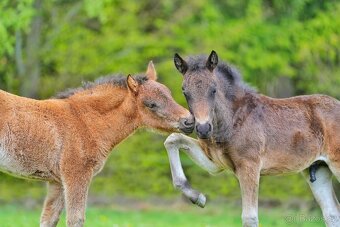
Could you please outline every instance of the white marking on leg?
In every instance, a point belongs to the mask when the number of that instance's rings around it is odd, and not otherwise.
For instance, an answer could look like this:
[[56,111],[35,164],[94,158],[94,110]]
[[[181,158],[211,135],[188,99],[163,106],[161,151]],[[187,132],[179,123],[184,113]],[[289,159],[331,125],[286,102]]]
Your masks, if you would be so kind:
[[219,167],[208,158],[202,149],[197,140],[179,133],[173,133],[167,138],[166,142],[166,146],[170,146],[177,150],[182,148],[185,153],[191,158],[193,162],[203,169],[212,174],[220,173],[223,169]]
[[176,133],[172,133],[166,140],[164,144],[167,150],[170,164],[172,177],[174,186],[178,189],[182,191],[184,195],[188,197],[192,202],[202,207],[204,206],[206,200],[204,195],[191,188],[184,173],[181,163],[179,153],[179,149],[181,148],[185,149],[185,153],[187,153],[194,161],[197,164],[208,171],[214,172],[218,169],[204,154],[197,141],[189,137]]
[[320,166],[316,172],[316,180],[312,184],[309,179],[309,174],[308,170],[304,170],[303,174],[309,185],[315,198],[319,205],[321,209],[327,226],[330,227],[340,227],[340,206],[333,189],[332,180],[332,174],[328,167]]
[[260,164],[253,162],[242,162],[242,168],[236,169],[236,175],[239,181],[241,191],[242,201],[242,219],[243,227],[258,227],[258,192],[260,176]]

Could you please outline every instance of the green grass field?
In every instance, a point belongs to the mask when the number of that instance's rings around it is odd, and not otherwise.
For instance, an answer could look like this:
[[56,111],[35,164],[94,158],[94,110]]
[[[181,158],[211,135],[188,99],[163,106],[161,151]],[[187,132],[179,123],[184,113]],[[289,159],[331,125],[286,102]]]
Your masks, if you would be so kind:
[[[240,208],[236,207],[212,206],[210,208],[200,209],[187,205],[183,207],[171,208],[160,208],[150,207],[142,209],[129,209],[109,208],[89,207],[87,210],[87,217],[85,226],[90,227],[174,227],[172,226],[181,227],[224,227],[241,226],[241,220],[240,216],[241,212]],[[286,211],[281,208],[260,208],[260,226],[278,227],[283,226],[315,227],[320,226],[325,226],[318,211],[305,213],[298,211],[290,210]],[[28,227],[39,226],[39,221],[40,209],[25,209],[14,206],[6,206],[0,207],[0,226],[5,227]],[[63,214],[58,227],[65,227],[65,214]]]

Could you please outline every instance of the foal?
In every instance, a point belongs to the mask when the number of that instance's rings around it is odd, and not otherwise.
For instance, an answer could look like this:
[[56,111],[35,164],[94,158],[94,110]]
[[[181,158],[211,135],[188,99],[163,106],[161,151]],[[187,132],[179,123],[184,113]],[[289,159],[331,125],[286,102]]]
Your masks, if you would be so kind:
[[[174,60],[176,68],[184,75],[183,90],[191,112],[195,117],[198,140],[176,133],[170,135],[165,142],[170,162],[174,186],[179,189],[192,201],[202,207],[206,204],[204,195],[192,189],[187,180],[182,169],[178,153],[181,148],[201,167],[211,173],[215,173],[227,169],[233,171],[239,181],[242,198],[242,216],[243,226],[258,226],[258,191],[260,175],[270,175],[294,172],[302,172],[309,184],[314,195],[322,210],[327,225],[340,227],[340,207],[333,190],[331,178],[333,173],[340,182],[340,101],[324,95],[299,96],[285,99],[275,99],[257,93],[245,85],[235,69],[224,63],[218,63],[218,56],[213,50],[208,58],[203,56],[191,57],[186,61],[176,54]],[[316,173],[316,181],[313,183],[309,181],[308,167],[316,161],[324,161],[329,167],[320,166]]]
[[16,96],[0,90],[0,101],[1,105],[0,114],[0,170],[16,176],[31,179],[36,179],[48,181],[48,192],[41,217],[40,226],[56,226],[61,212],[65,204],[68,226],[83,226],[88,189],[92,178],[101,170],[113,147],[131,134],[138,128],[143,126],[167,132],[181,131],[189,133],[193,130],[194,120],[189,111],[177,104],[171,96],[169,89],[156,81],[156,71],[151,61],[145,75],[122,77],[114,76],[100,79],[92,83],[88,83],[82,88],[75,89],[62,93],[55,99],[44,100],[40,101]]

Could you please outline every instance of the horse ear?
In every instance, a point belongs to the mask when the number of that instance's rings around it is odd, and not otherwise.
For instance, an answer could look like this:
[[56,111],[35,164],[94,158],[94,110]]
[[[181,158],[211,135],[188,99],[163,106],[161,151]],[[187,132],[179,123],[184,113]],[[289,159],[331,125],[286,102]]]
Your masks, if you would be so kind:
[[157,73],[155,69],[154,65],[152,61],[150,61],[147,68],[146,74],[148,78],[148,79],[153,80],[157,80]]
[[184,75],[186,72],[188,68],[187,63],[176,53],[175,52],[174,59],[174,63],[178,71]]
[[218,58],[217,54],[213,49],[212,51],[208,58],[206,63],[206,67],[212,72],[214,70],[218,63]]
[[138,88],[139,86],[137,81],[129,74],[127,77],[127,84],[130,91],[131,91],[135,94],[139,93],[138,92]]

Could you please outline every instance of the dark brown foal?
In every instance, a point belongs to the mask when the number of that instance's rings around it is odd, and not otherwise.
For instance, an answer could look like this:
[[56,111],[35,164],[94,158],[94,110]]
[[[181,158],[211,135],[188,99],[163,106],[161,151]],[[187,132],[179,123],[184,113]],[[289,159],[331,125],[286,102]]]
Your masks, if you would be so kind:
[[[258,196],[259,180],[261,175],[271,175],[296,172],[302,172],[311,187],[312,191],[322,210],[327,226],[340,226],[340,207],[333,190],[331,178],[332,174],[340,181],[340,101],[324,95],[299,96],[285,99],[275,99],[257,93],[243,83],[240,76],[236,70],[227,64],[219,62],[216,52],[212,51],[208,58],[203,56],[191,57],[186,61],[176,54],[174,60],[176,68],[184,75],[183,92],[196,121],[196,129],[198,140],[176,133],[169,136],[165,142],[170,161],[174,185],[195,203],[203,207],[205,203],[204,195],[192,189],[188,183],[181,166],[178,152],[181,147],[199,166],[210,172],[214,173],[228,169],[232,171],[239,180],[242,197],[242,218],[244,226],[258,226]],[[316,172],[316,182],[309,182],[308,167],[316,161],[322,161],[326,163],[327,167],[321,166]]]

